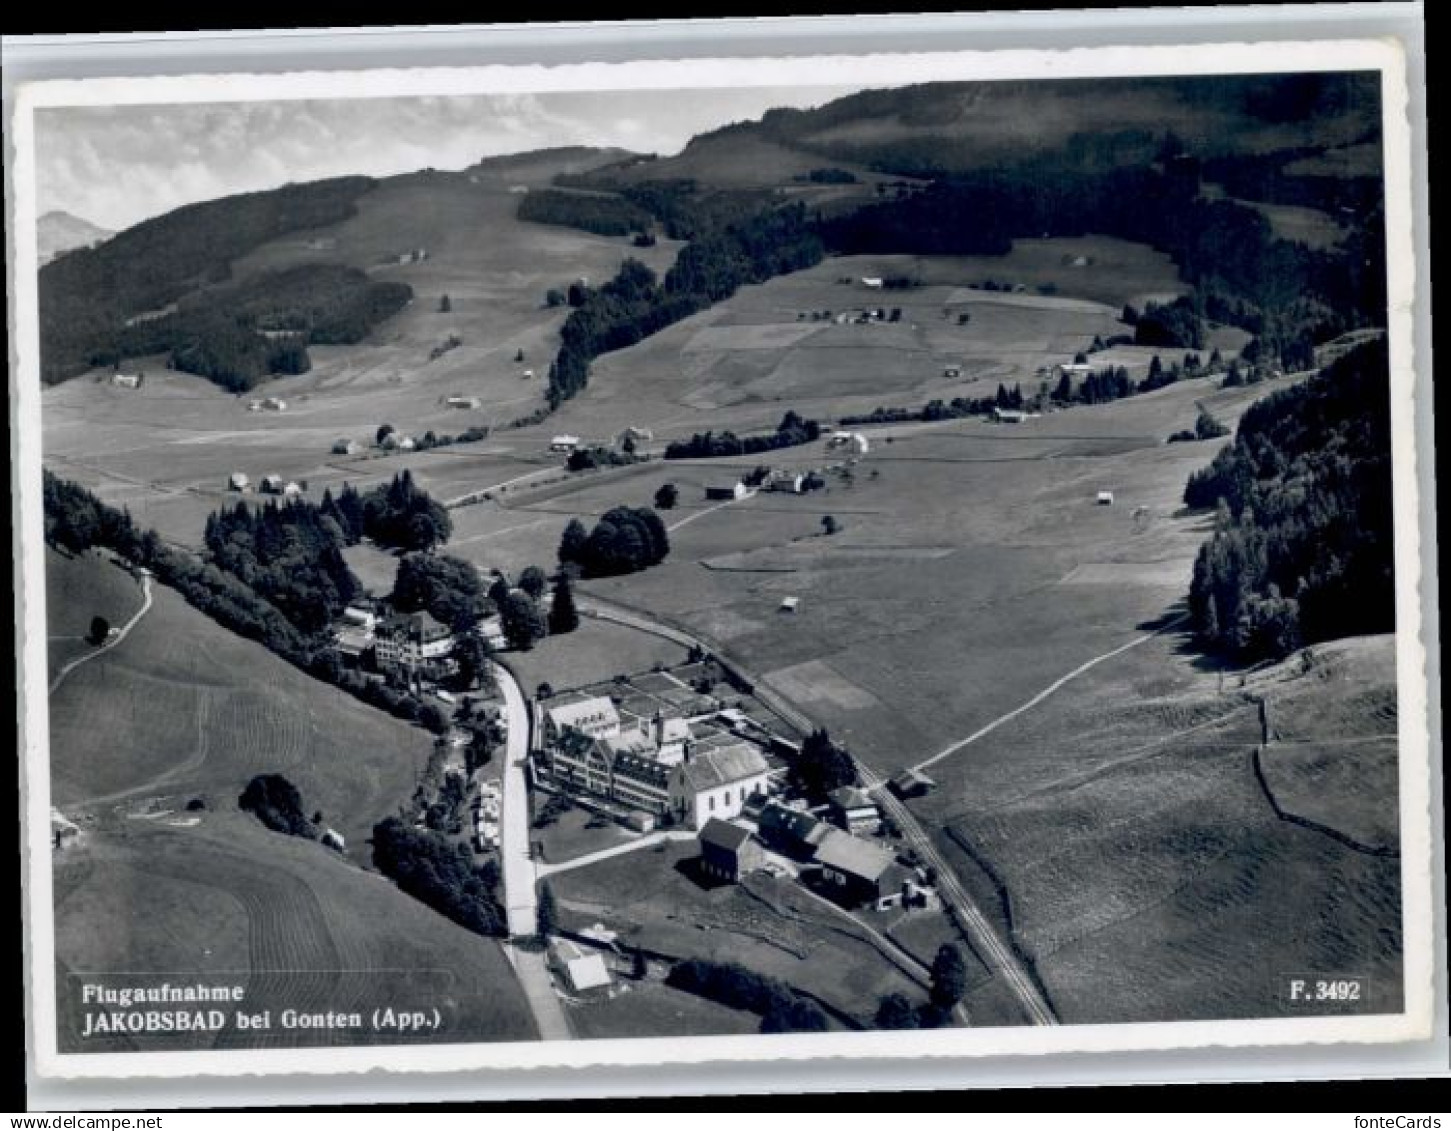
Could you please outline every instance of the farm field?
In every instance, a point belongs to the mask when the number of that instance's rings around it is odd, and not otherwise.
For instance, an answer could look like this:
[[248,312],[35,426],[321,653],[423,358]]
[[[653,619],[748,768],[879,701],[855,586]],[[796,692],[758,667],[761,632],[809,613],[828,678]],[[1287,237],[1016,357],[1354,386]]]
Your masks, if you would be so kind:
[[139,583],[130,573],[101,556],[93,554],[76,557],[54,550],[47,550],[45,557],[45,593],[47,620],[47,652],[48,678],[52,678],[69,661],[94,650],[94,646],[87,641],[93,616],[102,616],[114,628],[120,628],[142,606],[142,591]]
[[[359,214],[337,226],[283,237],[234,264],[237,279],[260,269],[319,261],[347,263],[413,286],[415,301],[357,346],[312,346],[313,369],[305,375],[268,381],[249,394],[233,395],[198,377],[168,371],[159,357],[140,362],[147,378],[139,390],[115,388],[100,371],[46,389],[43,398],[44,455],[47,465],[95,490],[174,541],[195,545],[207,512],[227,500],[226,479],[234,471],[308,481],[316,493],[347,478],[361,484],[393,474],[391,466],[331,456],[336,439],[371,441],[380,423],[390,423],[407,435],[432,430],[456,434],[475,424],[499,427],[542,404],[547,370],[567,308],[546,309],[544,292],[584,276],[597,281],[612,276],[625,256],[640,258],[663,273],[680,245],[663,239],[654,248],[634,249],[627,240],[517,221],[518,198],[500,178],[486,174],[419,174],[387,179],[360,200]],[[533,436],[488,445],[500,467],[462,468],[420,452],[420,466],[437,470],[440,490],[489,485],[530,469],[510,462],[516,448],[533,457],[548,443]],[[247,412],[247,402],[266,395],[286,399],[285,412]],[[442,403],[449,395],[479,396],[480,410],[456,410]],[[420,246],[430,253],[422,262],[399,265],[397,254]],[[430,361],[429,352],[454,334],[463,344]],[[337,245],[325,254],[307,249],[310,238],[334,239]],[[451,312],[438,312],[441,295],[450,295]]]
[[689,863],[698,851],[691,841],[624,855],[550,877],[561,908],[589,922],[599,920],[620,933],[622,943],[679,958],[694,957],[737,962],[759,973],[776,977],[852,1017],[867,1020],[880,996],[896,991],[919,999],[925,992],[870,945],[848,919],[789,891],[794,882],[755,877],[748,886],[726,885],[703,889],[691,875]]
[[1169,635],[1087,674],[1036,708],[931,769],[942,788],[913,805],[928,823],[945,829],[944,847],[965,841],[1007,891],[1015,940],[1034,965],[1063,1021],[1136,1021],[1288,1015],[1282,977],[1295,969],[1361,975],[1373,990],[1359,1010],[1400,1009],[1399,859],[1353,848],[1326,832],[1279,818],[1252,764],[1261,726],[1251,694],[1269,695],[1272,718],[1283,699],[1318,720],[1279,750],[1273,741],[1264,755],[1288,794],[1315,798],[1315,819],[1327,828],[1363,836],[1371,811],[1394,809],[1395,762],[1379,754],[1395,723],[1370,711],[1338,714],[1332,708],[1346,687],[1393,697],[1392,645],[1388,638],[1332,645],[1326,674],[1293,675],[1294,658],[1242,688],[1188,661]]
[[505,661],[527,691],[532,692],[541,683],[548,683],[557,691],[575,688],[620,674],[632,674],[647,671],[657,664],[673,665],[683,663],[687,657],[683,648],[659,637],[617,624],[582,616],[578,630],[565,636],[544,638],[529,652],[508,652]]
[[[202,797],[212,809],[231,809],[248,780],[257,773],[281,772],[297,785],[310,812],[320,808],[326,823],[345,835],[350,857],[362,863],[368,859],[367,839],[373,824],[408,799],[433,745],[429,734],[366,706],[342,692],[303,675],[258,644],[232,634],[186,604],[173,590],[154,584],[152,608],[124,641],[72,673],[50,701],[52,801],[71,817],[82,811],[101,817],[156,798],[175,808],[193,797]],[[115,569],[97,562],[95,570]]]
[[[353,867],[320,845],[270,832],[249,816],[228,808],[187,815],[193,824],[170,823],[167,818],[128,819],[85,833],[55,859],[55,913],[59,1039],[61,1050],[90,1052],[181,1049],[518,1040],[537,1035],[527,1005],[497,942],[472,934],[419,905],[381,877]],[[265,1035],[226,1029],[198,1040],[198,1033],[84,1037],[77,981],[134,984],[120,973],[141,970],[166,971],[170,981],[244,986],[247,1012],[272,1011],[273,1029]],[[374,1008],[417,1009],[438,1007],[443,1018],[440,1030],[414,1039],[370,1028]],[[347,1030],[281,1029],[283,1010],[359,1012],[365,1027]]]

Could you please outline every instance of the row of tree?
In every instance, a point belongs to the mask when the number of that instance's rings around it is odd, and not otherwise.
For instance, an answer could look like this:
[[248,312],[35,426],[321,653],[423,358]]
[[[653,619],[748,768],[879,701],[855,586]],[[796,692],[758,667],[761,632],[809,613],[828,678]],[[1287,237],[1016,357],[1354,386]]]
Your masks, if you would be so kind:
[[674,963],[666,979],[667,985],[734,1008],[761,1014],[760,1032],[824,1032],[829,1026],[827,1016],[816,1002],[800,994],[780,980],[757,973],[737,963],[695,958]]
[[684,459],[717,458],[747,454],[757,454],[815,442],[821,436],[821,427],[817,421],[804,419],[794,411],[788,411],[773,433],[737,437],[732,431],[696,433],[686,440],[674,441],[667,445],[665,459]]
[[379,871],[393,879],[400,889],[458,924],[481,935],[498,936],[505,934],[505,916],[498,897],[500,878],[497,865],[491,858],[476,867],[467,849],[435,831],[413,828],[394,816],[375,824],[372,834],[373,861]]
[[1206,644],[1242,659],[1278,658],[1305,644],[1348,635],[1391,631],[1395,626],[1389,377],[1387,346],[1380,339],[1353,350],[1301,385],[1281,390],[1253,404],[1242,416],[1234,442],[1187,482],[1184,499],[1190,507],[1216,509],[1215,531],[1196,557],[1189,602],[1195,627]]

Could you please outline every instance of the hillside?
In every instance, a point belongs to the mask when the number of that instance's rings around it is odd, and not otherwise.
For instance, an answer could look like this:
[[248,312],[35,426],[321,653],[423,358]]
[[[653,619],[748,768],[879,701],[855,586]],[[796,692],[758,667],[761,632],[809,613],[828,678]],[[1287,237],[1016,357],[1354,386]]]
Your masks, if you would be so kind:
[[89,248],[110,238],[114,233],[84,219],[63,211],[53,210],[41,215],[37,222],[37,251],[39,264],[44,265],[65,253],[80,248]]

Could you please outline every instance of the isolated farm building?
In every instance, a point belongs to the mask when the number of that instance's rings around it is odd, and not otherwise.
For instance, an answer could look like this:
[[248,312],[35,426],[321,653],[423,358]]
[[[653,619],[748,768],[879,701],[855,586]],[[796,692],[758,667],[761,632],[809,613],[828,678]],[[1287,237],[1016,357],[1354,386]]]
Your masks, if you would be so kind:
[[766,793],[769,767],[759,749],[748,743],[738,741],[726,746],[692,754],[672,769],[670,787],[670,807],[677,820],[698,828],[712,816],[727,819],[738,816],[751,794]]
[[936,787],[936,782],[918,770],[909,768],[900,773],[889,782],[890,787],[896,795],[904,799],[922,796]]
[[448,674],[454,667],[451,658],[455,642],[450,630],[425,611],[393,616],[386,621],[376,633],[376,655],[379,666],[385,671],[400,670],[433,678]]
[[779,606],[779,611],[793,613],[798,610],[799,602],[799,598],[792,596],[784,597]]
[[397,441],[397,449],[401,451],[412,451],[417,447],[416,442],[411,436],[404,436]]
[[737,480],[730,483],[719,483],[707,485],[705,489],[705,496],[707,500],[735,500],[744,498],[748,493],[748,489],[742,480]]
[[280,398],[273,396],[269,396],[261,399],[260,406],[263,410],[281,412],[287,410],[287,402]]
[[1114,504],[1114,495],[1112,491],[1104,490],[1099,490],[1096,496],[1096,504],[1101,505],[1110,506]]
[[320,838],[322,845],[333,849],[339,852],[344,852],[346,847],[345,838],[335,830],[329,827],[324,830]]
[[708,876],[739,883],[742,876],[759,868],[765,859],[764,851],[748,829],[712,816],[699,832],[699,867]]
[[471,410],[478,409],[482,403],[480,398],[471,396],[451,396],[445,399],[445,404],[448,408]]
[[112,384],[119,387],[134,389],[139,388],[141,384],[141,375],[138,373],[124,373],[118,372],[113,374],[112,379]]
[[633,426],[628,426],[616,438],[616,444],[622,447],[628,442],[638,444],[653,441],[654,437],[653,433],[650,429]]
[[403,438],[395,431],[387,431],[379,442],[379,445],[386,450],[397,450]]
[[620,717],[612,701],[608,697],[597,696],[568,702],[553,704],[543,711],[541,743],[546,747],[558,742],[567,730],[577,731],[591,738],[613,737],[619,734],[621,729]]
[[1064,363],[1057,366],[1057,372],[1072,377],[1085,377],[1091,374],[1094,368],[1091,363]]
[[312,238],[306,241],[306,246],[309,251],[328,251],[335,250],[337,245],[337,239],[330,237],[320,237],[318,238]]
[[283,497],[292,498],[300,496],[303,490],[302,486],[296,481],[289,481],[285,483],[282,491]]
[[567,434],[553,436],[550,445],[550,451],[554,452],[569,453],[573,452],[581,443],[580,437]]
[[872,289],[881,289],[885,283],[881,277],[863,276],[860,280],[863,286]]
[[550,943],[550,962],[569,993],[580,993],[607,988],[611,983],[610,974],[602,956],[596,953],[585,954],[578,945],[568,940],[556,940]]
[[962,374],[962,366],[957,364],[950,364],[943,367],[943,377],[947,379],[959,379]]
[[868,439],[862,434],[858,432],[837,431],[831,434],[826,441],[827,450],[846,450],[859,455],[866,454],[870,447]]
[[269,474],[263,476],[259,482],[259,490],[264,493],[271,494],[281,494],[283,490],[284,482],[281,476],[276,474]]
[[807,861],[813,858],[830,828],[827,824],[803,809],[794,808],[775,800],[769,800],[761,808],[757,823],[761,838],[768,847],[801,861]]
[[993,419],[999,423],[1020,424],[1027,420],[1029,415],[1025,410],[996,407],[993,410]]
[[339,439],[332,445],[332,453],[339,455],[352,455],[357,454],[362,451],[362,445],[357,440],[351,439]]
[[766,491],[796,494],[804,494],[806,489],[806,474],[797,472],[773,471],[767,478],[764,487]]
[[530,380],[535,376],[533,369],[524,369],[521,374],[521,379]]
[[818,848],[815,859],[821,867],[823,880],[841,897],[841,901],[850,905],[871,901],[881,910],[901,899],[906,892],[912,873],[896,861],[894,853],[864,839],[836,829],[829,829]]
[[233,472],[228,479],[228,489],[239,492],[247,490],[250,483],[249,477],[243,472]]
[[845,831],[855,835],[873,835],[880,829],[880,812],[877,805],[865,791],[853,786],[843,786],[828,794],[831,821]]

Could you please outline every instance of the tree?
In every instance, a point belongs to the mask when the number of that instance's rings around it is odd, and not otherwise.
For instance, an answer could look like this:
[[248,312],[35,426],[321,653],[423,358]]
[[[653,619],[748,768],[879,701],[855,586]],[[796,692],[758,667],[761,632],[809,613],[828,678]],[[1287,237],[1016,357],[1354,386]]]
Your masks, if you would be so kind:
[[523,590],[533,599],[537,602],[542,596],[547,584],[547,579],[542,569],[534,565],[525,568],[521,573],[518,580],[518,587]]
[[510,647],[522,651],[531,650],[535,642],[547,634],[547,624],[533,599],[523,592],[513,591],[506,597],[500,609],[500,614],[504,636]]
[[679,492],[677,487],[672,483],[665,483],[657,490],[654,496],[654,505],[661,510],[672,510],[677,505]]
[[449,295],[445,293],[441,297],[438,309],[439,313],[450,313],[452,309],[451,302]]
[[558,552],[558,560],[562,563],[582,563],[582,557],[589,535],[582,522],[577,518],[572,518],[564,529]]
[[874,1018],[875,1028],[887,1030],[901,1030],[914,1029],[918,1027],[917,1013],[910,1001],[902,993],[891,993],[881,999]]
[[790,767],[789,775],[793,786],[811,798],[820,799],[838,787],[857,784],[858,778],[855,764],[848,752],[833,742],[825,729],[817,729],[804,740],[800,753]]
[[384,423],[379,426],[375,433],[375,443],[381,446],[388,435],[395,433],[397,431],[391,423]]
[[826,515],[821,520],[821,525],[823,534],[829,536],[838,533],[841,527],[838,521],[834,516]]
[[558,930],[558,911],[555,897],[551,885],[546,881],[541,885],[537,905],[537,928],[539,936],[546,937]]
[[963,998],[967,987],[967,968],[960,949],[952,944],[942,944],[935,957],[931,969],[930,999],[933,1004],[945,1010],[950,1010]]
[[89,642],[96,645],[100,645],[106,641],[111,631],[111,627],[107,619],[99,615],[92,618],[88,638]]
[[521,363],[525,361],[525,351],[520,347],[516,352],[514,359],[515,363]]
[[454,649],[453,657],[457,666],[452,681],[455,690],[466,691],[475,687],[487,671],[487,651],[483,641],[471,632],[462,634],[458,639]]
[[636,442],[633,436],[627,434],[621,445],[622,451],[627,455],[635,455],[637,448]]
[[567,298],[564,292],[557,288],[551,288],[546,293],[545,299],[546,305],[551,308],[556,308],[566,304]]
[[579,616],[575,602],[572,588],[567,574],[561,572],[556,579],[549,615],[549,631],[551,635],[562,635],[575,631],[579,624]]
[[278,832],[310,839],[317,838],[318,830],[307,818],[300,793],[290,781],[280,774],[261,774],[252,778],[238,799],[238,805],[242,810],[252,812],[269,828]]

